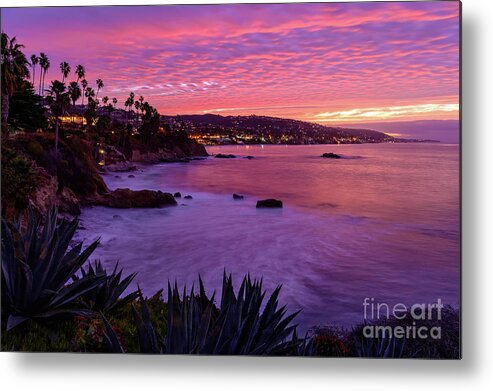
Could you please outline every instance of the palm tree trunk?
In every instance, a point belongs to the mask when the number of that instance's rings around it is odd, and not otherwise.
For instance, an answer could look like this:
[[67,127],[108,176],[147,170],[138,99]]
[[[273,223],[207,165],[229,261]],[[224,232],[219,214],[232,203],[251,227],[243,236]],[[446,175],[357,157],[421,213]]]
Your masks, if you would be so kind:
[[8,138],[9,134],[9,129],[7,121],[8,121],[9,107],[9,95],[7,94],[2,94],[1,97],[1,102],[2,116],[1,114],[2,122],[2,130],[4,133],[6,138]]
[[35,64],[33,67],[33,79],[32,83],[34,88],[35,88],[35,83],[34,85],[35,81]]
[[46,70],[45,72],[44,70],[43,74],[42,87],[41,92],[41,96],[44,97],[44,82]]
[[42,67],[40,70],[39,88],[38,91],[38,95],[41,95],[41,86],[43,71]]
[[57,154],[58,150],[58,144],[59,130],[58,115],[56,118],[56,130],[55,134],[56,132],[55,145],[55,151]]

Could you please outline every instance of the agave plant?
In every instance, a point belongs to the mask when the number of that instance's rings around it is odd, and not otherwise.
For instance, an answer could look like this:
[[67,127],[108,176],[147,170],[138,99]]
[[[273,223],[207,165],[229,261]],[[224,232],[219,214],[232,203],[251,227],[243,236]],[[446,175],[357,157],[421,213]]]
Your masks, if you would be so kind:
[[82,307],[77,301],[82,295],[95,289],[100,285],[105,276],[94,274],[69,283],[70,279],[81,267],[98,245],[98,240],[82,250],[82,242],[69,249],[69,245],[78,225],[77,218],[71,221],[65,220],[58,222],[57,208],[52,208],[47,214],[42,225],[40,220],[36,219],[33,212],[29,211],[27,224],[24,226],[18,218],[10,225],[2,218],[2,245],[1,250],[2,260],[1,271],[2,293],[2,316],[7,322],[7,329],[11,329],[28,319],[48,318],[61,315],[88,315],[88,310]]
[[401,338],[381,337],[383,338],[366,338],[362,337],[355,340],[356,352],[359,357],[374,358],[402,358],[405,344],[405,339]]
[[[181,297],[176,282],[173,288],[168,283],[167,322],[167,336],[163,339],[155,332],[145,301],[141,296],[140,313],[134,309],[138,332],[141,353],[190,354],[241,355],[270,355],[295,354],[310,354],[311,345],[296,336],[296,325],[290,325],[299,311],[286,316],[286,306],[278,307],[278,298],[281,288],[280,286],[275,289],[262,310],[265,293],[262,288],[262,281],[253,280],[245,275],[237,295],[234,291],[231,277],[224,274],[221,301],[219,308],[214,305],[214,294],[209,298],[206,294],[201,278],[199,276],[199,291],[196,295],[193,287],[188,295],[185,287]],[[121,346],[113,344],[118,339],[107,324],[107,339],[115,352],[121,351]]]
[[137,273],[133,273],[122,279],[123,269],[118,270],[118,262],[110,274],[103,266],[100,261],[95,261],[94,265],[89,263],[87,269],[81,267],[80,276],[74,275],[72,280],[76,281],[93,276],[104,276],[103,280],[97,288],[85,293],[80,297],[89,310],[105,313],[113,311],[135,300],[139,296],[136,290],[121,298],[120,297],[128,287],[135,277]]
[[307,333],[304,338],[299,338],[297,334],[296,329],[293,333],[292,342],[293,349],[292,354],[296,356],[314,356],[316,353],[316,348],[314,347],[314,343],[313,338],[309,338]]

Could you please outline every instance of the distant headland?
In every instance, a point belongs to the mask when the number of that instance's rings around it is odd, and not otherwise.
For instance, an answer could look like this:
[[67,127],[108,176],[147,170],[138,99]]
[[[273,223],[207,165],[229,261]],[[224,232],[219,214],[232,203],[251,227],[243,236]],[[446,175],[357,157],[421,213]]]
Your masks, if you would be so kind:
[[194,139],[200,143],[208,145],[249,144],[284,144],[297,145],[320,144],[348,144],[381,143],[424,142],[439,142],[435,140],[423,139],[409,139],[395,137],[380,131],[374,130],[327,126],[315,123],[275,117],[251,115],[245,116],[224,116],[212,114],[191,114],[193,115],[161,116],[161,122],[170,128],[186,130],[190,138]]

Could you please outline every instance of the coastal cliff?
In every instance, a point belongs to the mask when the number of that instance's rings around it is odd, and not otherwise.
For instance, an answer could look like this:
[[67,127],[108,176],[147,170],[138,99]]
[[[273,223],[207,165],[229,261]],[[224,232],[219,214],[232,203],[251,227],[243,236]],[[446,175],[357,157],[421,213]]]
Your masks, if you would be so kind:
[[133,162],[151,163],[168,162],[177,162],[186,161],[193,157],[204,157],[209,155],[203,145],[199,144],[185,136],[176,136],[170,137],[158,147],[152,148],[141,145],[134,145],[130,159]]
[[[134,207],[160,207],[166,205],[175,205],[176,202],[171,194],[156,191],[120,189],[111,192],[100,174],[105,171],[126,171],[135,169],[133,162],[154,163],[169,161],[181,161],[198,156],[207,156],[206,148],[185,137],[169,137],[163,142],[151,148],[137,143],[133,143],[130,158],[112,146],[94,142],[74,135],[60,140],[58,154],[54,150],[55,138],[53,134],[20,134],[2,142],[2,214],[9,219],[13,216],[26,211],[29,205],[38,214],[45,215],[51,205],[56,205],[63,214],[79,215],[81,206],[100,205],[119,208]],[[104,150],[106,162],[101,164],[101,155]]]

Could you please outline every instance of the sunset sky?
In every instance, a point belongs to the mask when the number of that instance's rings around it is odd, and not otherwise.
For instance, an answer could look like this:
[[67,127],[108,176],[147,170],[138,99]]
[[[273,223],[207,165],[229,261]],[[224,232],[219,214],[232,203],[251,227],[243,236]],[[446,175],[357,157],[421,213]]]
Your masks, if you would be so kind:
[[52,64],[46,79],[60,78],[59,63],[65,60],[74,68],[79,63],[85,66],[89,85],[93,86],[96,78],[103,78],[105,85],[102,95],[119,98],[119,108],[130,91],[143,96],[163,114],[213,113],[227,115],[252,114],[278,116],[334,124],[433,119],[458,119],[459,87],[459,2],[446,2],[244,5],[169,6],[147,7],[13,8],[2,10],[2,30],[24,44],[26,56],[43,51],[49,56]]

